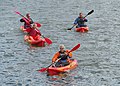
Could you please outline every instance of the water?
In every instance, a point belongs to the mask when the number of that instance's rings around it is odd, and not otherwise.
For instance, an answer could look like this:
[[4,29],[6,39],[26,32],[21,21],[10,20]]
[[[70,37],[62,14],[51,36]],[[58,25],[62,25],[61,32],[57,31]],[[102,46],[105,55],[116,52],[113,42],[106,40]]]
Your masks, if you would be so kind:
[[[120,11],[120,4],[119,0],[62,0],[0,0],[0,22],[1,20],[0,29],[0,71],[0,86],[120,86],[120,57],[119,59],[120,53],[120,23],[119,25],[120,19],[119,15]],[[63,80],[62,79],[58,80],[52,80],[48,77],[47,77],[45,73],[40,73],[35,70],[39,69],[43,67],[47,67],[51,62],[52,57],[54,53],[58,51],[58,45],[61,43],[65,45],[68,50],[80,42],[81,46],[77,51],[73,52],[73,58],[77,59],[79,66],[74,70]],[[36,48],[31,50],[27,49],[30,47],[23,41],[24,34],[18,28],[23,24],[19,22],[20,16],[14,12],[15,10],[20,12],[24,15],[29,12],[34,21],[36,21],[42,24],[41,31],[45,37],[49,37],[53,41],[52,45],[42,48]],[[78,16],[79,12],[83,12],[85,16],[90,10],[94,10],[95,12],[87,17],[88,21],[87,24],[90,29],[88,33],[78,33],[73,30],[68,32],[66,29],[72,26],[74,19]]]

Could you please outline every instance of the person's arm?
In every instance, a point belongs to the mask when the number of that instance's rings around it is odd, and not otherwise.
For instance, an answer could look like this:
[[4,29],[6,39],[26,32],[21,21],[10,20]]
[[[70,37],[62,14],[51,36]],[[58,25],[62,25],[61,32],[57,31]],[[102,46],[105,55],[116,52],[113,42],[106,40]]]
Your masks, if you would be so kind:
[[79,17],[75,19],[74,24],[75,25],[79,24],[78,23]]
[[30,17],[30,24],[33,24],[34,23],[32,19]]
[[29,19],[26,19],[24,16],[21,20],[20,18],[20,22],[24,22],[28,24],[29,24],[31,23],[27,20]]
[[78,18],[76,18],[74,22],[72,27],[67,29],[67,30],[71,30],[73,28],[75,28],[73,27],[77,25]]
[[53,56],[52,60],[52,64],[53,63],[57,60],[59,56],[59,52],[58,52]]
[[72,52],[71,52],[68,54],[69,58],[72,58]]
[[19,20],[21,21],[19,22],[25,22],[23,18]]
[[72,58],[72,52],[69,53],[69,50],[66,50],[66,55],[70,58]]
[[69,63],[72,57],[72,52],[69,53],[69,50],[66,50],[67,56],[67,60]]
[[78,18],[76,18],[73,24],[73,27],[71,29],[78,24]]

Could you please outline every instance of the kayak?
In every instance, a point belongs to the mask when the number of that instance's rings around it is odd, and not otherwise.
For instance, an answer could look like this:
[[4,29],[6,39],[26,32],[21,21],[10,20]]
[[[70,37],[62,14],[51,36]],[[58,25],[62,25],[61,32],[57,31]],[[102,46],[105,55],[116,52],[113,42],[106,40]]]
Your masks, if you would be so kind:
[[41,38],[39,35],[35,40],[32,36],[26,35],[24,37],[24,41],[34,46],[41,47],[45,47],[45,44],[46,42],[44,38]]
[[78,32],[88,32],[89,28],[87,27],[78,27],[80,28],[76,28],[75,31]]
[[70,59],[70,64],[66,66],[60,67],[54,67],[50,66],[47,70],[47,74],[50,76],[57,75],[61,73],[64,73],[71,70],[75,69],[78,65],[77,60],[73,59],[71,61]]

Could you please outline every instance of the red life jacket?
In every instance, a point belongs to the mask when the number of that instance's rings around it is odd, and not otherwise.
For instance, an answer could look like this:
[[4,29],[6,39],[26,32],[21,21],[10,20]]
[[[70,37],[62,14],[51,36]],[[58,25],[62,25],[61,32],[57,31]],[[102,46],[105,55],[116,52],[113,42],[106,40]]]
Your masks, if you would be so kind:
[[38,29],[34,29],[32,27],[29,33],[30,36],[35,37],[38,35],[42,36],[41,35],[41,34],[39,30]]

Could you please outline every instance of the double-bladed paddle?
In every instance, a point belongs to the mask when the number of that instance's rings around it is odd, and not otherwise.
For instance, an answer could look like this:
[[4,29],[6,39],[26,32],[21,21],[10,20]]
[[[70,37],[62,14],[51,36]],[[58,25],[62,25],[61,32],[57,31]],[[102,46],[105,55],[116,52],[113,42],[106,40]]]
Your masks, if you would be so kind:
[[[55,60],[57,61],[53,63],[48,66],[48,67],[40,69],[41,70],[37,70],[40,72],[44,72],[51,66],[55,63],[59,61],[61,59],[57,59],[59,60]],[[78,49],[80,46],[80,44],[77,44],[76,46],[71,49],[68,53],[69,55],[69,53],[74,51]]]
[[[95,10],[91,10],[87,15],[82,18],[84,18],[93,13],[94,11]],[[67,30],[71,30],[75,25],[71,26],[73,27],[67,29]]]

